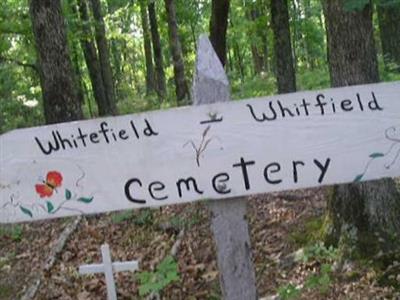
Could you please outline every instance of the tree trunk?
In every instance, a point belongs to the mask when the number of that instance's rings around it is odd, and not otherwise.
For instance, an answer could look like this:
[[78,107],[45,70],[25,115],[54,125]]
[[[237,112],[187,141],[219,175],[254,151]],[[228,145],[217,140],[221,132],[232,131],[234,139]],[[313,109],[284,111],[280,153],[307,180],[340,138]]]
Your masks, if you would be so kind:
[[38,60],[40,72],[40,79],[43,98],[45,119],[47,124],[77,120],[82,118],[82,109],[76,91],[74,84],[74,76],[73,69],[67,44],[67,38],[60,0],[30,0],[30,12],[34,37],[38,56]]
[[[382,179],[384,180],[362,183],[337,186],[331,189],[328,201],[327,225],[325,229],[327,243],[341,246],[346,255],[359,255],[366,256],[399,250],[400,240],[398,236],[400,230],[400,196],[392,179]],[[361,11],[348,12],[343,7],[343,0],[324,0],[324,12],[327,26],[328,44],[328,55],[331,80],[331,85],[334,87],[376,82],[379,81],[376,52],[373,38],[372,15],[372,9],[369,3]]]
[[175,85],[176,89],[176,94],[178,106],[181,106],[189,103],[190,97],[184,71],[184,64],[181,45],[180,40],[178,34],[178,28],[176,18],[176,11],[175,4],[174,0],[165,0],[165,6],[167,14],[167,18],[169,31],[169,39],[171,52],[173,60],[174,72]]
[[258,3],[250,3],[247,15],[248,19],[253,22],[253,26],[254,30],[253,32],[249,32],[249,36],[253,36],[251,43],[251,49],[254,69],[254,73],[257,74],[261,74],[262,71],[264,71],[264,59],[258,46],[262,40],[262,36],[265,32],[259,32],[258,28],[257,27],[257,21],[259,17],[259,14],[256,5]]
[[149,27],[149,23],[146,1],[142,0],[138,3],[140,4],[141,19],[143,34],[143,38],[144,50],[146,66],[146,91],[147,95],[148,95],[155,90],[154,73],[153,61],[151,45],[151,36]]
[[158,23],[156,15],[155,6],[155,2],[153,1],[149,3],[148,8],[149,17],[153,48],[154,58],[156,70],[156,74],[157,92],[160,99],[165,99],[166,95],[166,83],[163,63],[163,59],[161,42],[158,29]]
[[82,82],[82,73],[80,65],[79,54],[78,49],[76,44],[72,45],[73,60],[75,84],[77,93],[77,95],[80,105],[84,105],[85,101],[85,97]]
[[390,4],[386,4],[378,5],[378,17],[380,33],[380,36],[385,65],[388,70],[392,70],[400,72],[400,3],[394,2]]
[[287,0],[271,0],[270,6],[272,21],[271,23],[274,36],[274,45],[276,65],[277,81],[278,93],[287,93],[296,91],[296,83],[292,52],[291,40],[289,24],[289,18]]
[[211,16],[210,21],[210,40],[223,66],[225,66],[226,60],[226,37],[228,21],[228,17],[230,2],[230,0],[212,0]]
[[81,39],[81,43],[84,55],[85,60],[88,70],[93,92],[94,97],[98,108],[98,112],[100,116],[104,116],[110,114],[106,96],[105,91],[102,75],[101,69],[96,49],[94,43],[92,39],[92,31],[90,27],[90,21],[88,13],[87,4],[86,0],[78,0],[79,10],[81,21],[82,26],[81,28],[83,35]]
[[301,37],[299,37],[299,31],[298,26],[299,20],[298,22],[299,12],[297,6],[296,0],[289,0],[292,7],[291,6],[292,14],[292,19],[290,23],[289,21],[289,28],[292,28],[291,32],[292,38],[291,46],[292,49],[293,65],[296,73],[298,61],[297,52],[297,48],[301,46],[299,46],[301,39]]
[[99,60],[105,93],[107,101],[107,113],[113,115],[117,114],[115,94],[113,76],[110,62],[109,53],[108,40],[107,42],[105,27],[102,13],[101,8],[100,0],[90,0],[91,5],[94,19],[95,21],[95,32],[96,42],[98,50]]

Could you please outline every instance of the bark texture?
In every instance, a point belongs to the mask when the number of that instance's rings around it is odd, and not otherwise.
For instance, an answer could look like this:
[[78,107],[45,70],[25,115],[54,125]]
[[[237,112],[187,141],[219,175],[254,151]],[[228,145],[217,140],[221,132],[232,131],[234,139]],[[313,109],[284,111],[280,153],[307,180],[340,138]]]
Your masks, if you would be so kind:
[[148,4],[148,9],[149,17],[153,48],[154,58],[156,70],[157,93],[160,99],[165,99],[166,95],[166,83],[164,69],[162,50],[161,42],[159,33],[158,28],[158,23],[156,15],[155,4],[154,0]]
[[397,3],[393,1],[389,4],[383,5],[378,5],[378,16],[380,35],[382,46],[382,50],[384,58],[386,68],[400,72],[400,2]]
[[[400,196],[394,181],[390,178],[377,181],[336,186],[330,190],[328,201],[327,225],[325,229],[326,241],[330,244],[342,246],[345,251],[351,251],[344,254],[367,256],[399,250],[400,242],[399,236],[400,230]],[[371,5],[366,5],[362,11],[347,12],[343,9],[343,0],[324,1],[324,12],[327,24],[328,42],[328,54],[331,78],[331,85],[334,87],[376,82],[379,80],[376,54],[373,37],[372,18],[372,12]]]
[[113,115],[117,114],[115,94],[113,75],[110,60],[108,41],[107,41],[104,21],[102,13],[101,8],[100,0],[90,0],[91,6],[92,7],[93,17],[95,21],[95,37],[98,50],[98,54],[101,71],[107,103],[107,113]]
[[271,21],[274,38],[274,45],[276,65],[276,69],[278,93],[287,93],[296,91],[296,83],[292,49],[289,22],[289,17],[287,0],[271,0],[270,4],[272,23]]
[[100,116],[104,116],[110,114],[104,86],[102,74],[100,64],[98,57],[96,48],[92,38],[93,35],[89,23],[90,22],[86,0],[78,0],[80,18],[81,20],[81,29],[83,33],[81,40],[81,44],[83,51],[85,60],[88,70],[93,92],[94,97],[98,108],[98,112]]
[[81,107],[74,84],[74,73],[67,42],[66,31],[61,6],[60,0],[30,0],[30,12],[35,43],[37,51],[41,86],[43,98],[45,119],[47,124],[76,120],[81,119],[82,115]]
[[212,0],[211,16],[210,21],[210,40],[217,55],[223,66],[225,66],[226,62],[226,38],[230,0]]
[[165,0],[165,6],[167,14],[168,27],[169,31],[169,38],[170,48],[173,60],[174,72],[174,78],[175,82],[176,92],[177,101],[179,106],[185,105],[189,103],[190,97],[188,88],[185,76],[184,68],[184,64],[182,50],[178,32],[178,28],[176,16],[176,9],[174,0]]
[[334,0],[332,1],[324,1],[324,12],[326,21],[328,45],[328,58],[331,81],[331,85],[334,87],[377,82],[379,81],[378,65],[375,44],[373,36],[372,15],[372,8],[368,4],[363,10],[350,12],[346,11],[343,7],[344,0]]
[[146,93],[149,94],[155,90],[155,77],[153,63],[153,59],[151,45],[151,36],[149,26],[149,19],[148,17],[146,1],[141,0],[139,4],[140,4],[141,19],[143,34],[143,39],[144,49],[146,68]]

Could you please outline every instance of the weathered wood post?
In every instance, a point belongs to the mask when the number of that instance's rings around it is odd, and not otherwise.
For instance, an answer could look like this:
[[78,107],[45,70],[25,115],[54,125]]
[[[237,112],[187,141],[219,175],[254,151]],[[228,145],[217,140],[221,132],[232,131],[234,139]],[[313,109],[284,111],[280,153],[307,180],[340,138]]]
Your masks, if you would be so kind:
[[[212,212],[212,229],[217,249],[217,256],[221,288],[222,294],[224,299],[235,300],[248,300],[257,299],[255,276],[254,268],[251,257],[251,249],[248,226],[247,222],[245,218],[247,201],[244,197],[238,197],[215,201],[211,201],[207,204]],[[229,83],[225,72],[207,36],[202,34],[199,39],[197,53],[195,75],[193,85],[193,105],[199,105],[212,103],[230,101],[230,92]]]

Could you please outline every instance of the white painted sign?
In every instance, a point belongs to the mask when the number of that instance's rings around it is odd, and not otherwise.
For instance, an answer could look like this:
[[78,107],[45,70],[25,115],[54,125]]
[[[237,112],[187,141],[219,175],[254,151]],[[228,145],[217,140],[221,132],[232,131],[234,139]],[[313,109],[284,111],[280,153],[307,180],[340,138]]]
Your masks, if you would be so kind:
[[36,220],[40,219],[188,202],[200,199],[215,199],[275,191],[400,176],[400,82],[394,82],[288,94],[241,101],[175,109],[32,128],[13,131],[0,137],[0,219],[1,223]]
[[134,271],[138,270],[139,266],[137,261],[116,262],[112,263],[110,252],[108,244],[101,245],[101,251],[103,263],[101,264],[83,265],[79,267],[79,274],[86,274],[103,273],[105,274],[108,300],[117,300],[117,296],[113,272],[130,271]]

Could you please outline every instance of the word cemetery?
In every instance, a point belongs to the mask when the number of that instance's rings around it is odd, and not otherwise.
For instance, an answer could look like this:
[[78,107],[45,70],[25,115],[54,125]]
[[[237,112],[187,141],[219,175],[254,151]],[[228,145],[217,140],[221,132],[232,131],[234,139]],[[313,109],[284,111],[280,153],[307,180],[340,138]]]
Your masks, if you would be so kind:
[[400,83],[393,82],[296,93],[263,98],[204,105],[161,111],[53,125],[13,131],[0,136],[0,222],[7,223],[171,204],[206,199],[228,198],[259,193],[375,179],[400,175]]

